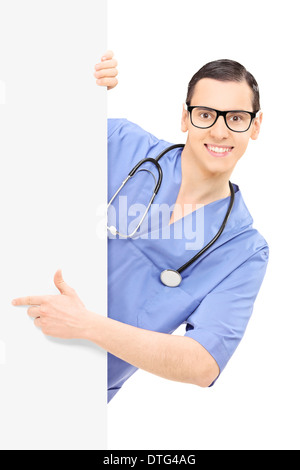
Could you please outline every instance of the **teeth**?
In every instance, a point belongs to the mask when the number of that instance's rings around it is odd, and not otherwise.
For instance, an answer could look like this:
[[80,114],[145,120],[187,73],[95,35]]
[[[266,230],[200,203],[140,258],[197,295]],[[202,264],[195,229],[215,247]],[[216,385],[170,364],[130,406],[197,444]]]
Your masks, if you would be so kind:
[[215,147],[208,145],[207,144],[208,149],[214,152],[219,153],[225,153],[231,151],[231,148],[227,148]]

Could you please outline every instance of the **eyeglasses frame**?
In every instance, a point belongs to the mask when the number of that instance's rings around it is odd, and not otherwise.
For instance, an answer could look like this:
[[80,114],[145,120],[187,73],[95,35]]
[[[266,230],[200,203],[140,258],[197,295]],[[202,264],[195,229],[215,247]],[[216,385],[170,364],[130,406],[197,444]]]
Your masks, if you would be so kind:
[[[197,128],[203,129],[207,129],[213,126],[217,121],[219,117],[219,116],[223,116],[224,120],[225,123],[229,130],[240,133],[248,131],[253,121],[256,117],[257,111],[252,112],[243,110],[237,110],[221,111],[216,109],[203,106],[190,106],[186,105],[186,108],[190,115],[190,119],[193,126]],[[251,120],[247,129],[242,131],[239,131],[231,129],[227,123],[226,118],[227,113],[232,113],[233,112],[242,112],[250,114],[251,118]],[[193,123],[192,118],[192,112],[194,108],[199,108],[212,111],[215,111],[217,114],[215,121],[209,126],[207,127],[203,127],[197,126]]]

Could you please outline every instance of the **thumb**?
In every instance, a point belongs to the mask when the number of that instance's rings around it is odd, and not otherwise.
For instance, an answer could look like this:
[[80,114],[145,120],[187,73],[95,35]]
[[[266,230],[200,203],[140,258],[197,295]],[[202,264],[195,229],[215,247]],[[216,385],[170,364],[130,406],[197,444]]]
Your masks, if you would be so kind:
[[74,293],[74,289],[67,285],[64,280],[62,276],[62,272],[60,268],[59,270],[57,270],[54,276],[54,282],[56,287],[57,287],[61,294],[68,295],[69,293],[69,295]]

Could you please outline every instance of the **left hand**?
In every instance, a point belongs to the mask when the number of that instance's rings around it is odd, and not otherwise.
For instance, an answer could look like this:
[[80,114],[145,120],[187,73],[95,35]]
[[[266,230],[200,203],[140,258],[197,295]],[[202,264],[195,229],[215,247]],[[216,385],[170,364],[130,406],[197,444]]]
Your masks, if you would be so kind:
[[83,338],[85,329],[89,326],[90,314],[78,296],[74,289],[67,285],[63,279],[61,269],[54,274],[54,282],[61,295],[30,296],[13,299],[12,304],[16,306],[30,305],[27,311],[30,317],[35,318],[34,324],[41,329],[44,334],[56,337],[69,339],[76,338]]
[[114,88],[118,84],[118,80],[116,77],[118,74],[117,66],[118,64],[116,60],[114,59],[114,55],[113,51],[108,50],[105,54],[101,59],[101,61],[95,65],[95,69],[94,76],[96,79],[96,84],[100,86],[106,86],[108,90]]

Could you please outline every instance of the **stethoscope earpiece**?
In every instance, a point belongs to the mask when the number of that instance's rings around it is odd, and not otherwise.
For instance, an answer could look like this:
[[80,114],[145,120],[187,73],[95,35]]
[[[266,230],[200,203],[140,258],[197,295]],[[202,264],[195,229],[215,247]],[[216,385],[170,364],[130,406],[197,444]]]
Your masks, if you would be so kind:
[[112,235],[116,236],[118,232],[115,226],[110,226],[106,228],[111,232]]

